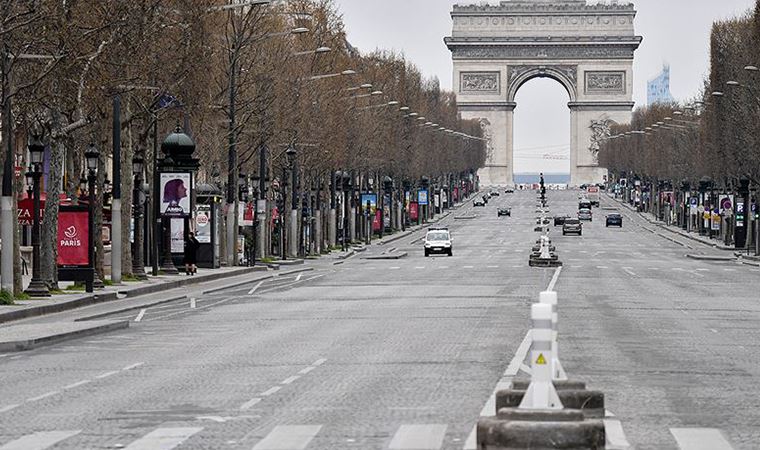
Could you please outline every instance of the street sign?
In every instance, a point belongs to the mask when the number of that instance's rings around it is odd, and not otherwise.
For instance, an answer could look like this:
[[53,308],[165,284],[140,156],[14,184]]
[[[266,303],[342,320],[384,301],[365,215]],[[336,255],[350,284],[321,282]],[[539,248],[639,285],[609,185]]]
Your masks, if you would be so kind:
[[728,196],[723,196],[720,200],[720,205],[721,209],[725,211],[728,210],[732,210],[733,208],[733,204],[732,199]]
[[697,207],[698,203],[698,199],[697,197],[694,197],[690,198],[690,205],[694,207]]
[[424,189],[420,189],[418,192],[418,204],[421,205],[427,205],[429,204],[428,195],[428,191]]
[[705,212],[705,208],[704,205],[699,205],[697,209],[699,213],[703,213]]

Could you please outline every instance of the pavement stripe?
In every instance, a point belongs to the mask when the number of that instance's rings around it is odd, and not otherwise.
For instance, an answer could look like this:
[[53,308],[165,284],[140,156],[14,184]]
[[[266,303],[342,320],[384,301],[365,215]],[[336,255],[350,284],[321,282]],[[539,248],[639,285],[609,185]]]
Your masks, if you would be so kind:
[[390,444],[389,449],[394,450],[437,450],[441,448],[446,433],[447,425],[443,424],[430,424],[428,425],[401,425],[394,436]]
[[204,428],[194,427],[179,427],[177,428],[159,428],[151,432],[127,446],[124,450],[170,450],[176,447],[196,433],[200,432]]
[[562,266],[558,267],[557,267],[549,285],[547,289],[547,291],[554,291],[554,288],[557,282],[562,270]]
[[120,371],[111,371],[99,375],[94,378],[99,379],[103,379],[109,377],[118,373]]
[[10,411],[20,406],[20,404],[12,404],[2,407],[0,407],[0,413],[4,413],[5,412]]
[[725,439],[720,430],[711,428],[671,428],[670,430],[677,442],[680,450],[733,450],[731,444]]
[[248,295],[250,295],[254,294],[257,289],[265,282],[263,281],[261,281],[251,289],[248,293]]
[[303,375],[307,374],[316,368],[317,367],[311,366],[309,366],[299,371],[298,373]]
[[137,363],[127,366],[120,370],[124,371],[128,371],[136,368],[141,366],[145,364],[144,362],[139,362],[141,363]]
[[73,389],[75,388],[86,384],[91,383],[91,380],[83,380],[66,386],[62,389],[67,390]]
[[253,398],[247,402],[242,405],[241,405],[240,409],[243,410],[247,410],[251,408],[263,400],[260,398]]
[[320,366],[326,362],[327,360],[323,358],[321,359],[319,359],[312,364],[314,366]]
[[623,430],[621,422],[619,420],[609,419],[604,419],[606,444],[605,447],[608,450],[622,450],[629,449],[630,445]]
[[55,431],[37,432],[33,434],[27,435],[3,445],[0,450],[43,450],[49,448],[62,441],[80,433],[82,430],[64,430],[60,431]]
[[321,425],[285,425],[283,426],[277,426],[262,440],[253,447],[253,450],[302,450],[306,448],[314,437],[318,434],[322,427]]
[[47,398],[56,395],[60,393],[60,391],[53,391],[31,398],[27,399],[27,402],[33,402]]
[[147,309],[144,308],[140,310],[137,316],[134,320],[134,322],[141,322],[147,310]]
[[275,386],[265,391],[260,394],[262,396],[268,396],[273,394],[277,392],[283,388],[280,386]]
[[298,375],[294,375],[296,376],[292,376],[282,381],[281,384],[285,384],[285,385],[293,383],[295,381],[301,377]]

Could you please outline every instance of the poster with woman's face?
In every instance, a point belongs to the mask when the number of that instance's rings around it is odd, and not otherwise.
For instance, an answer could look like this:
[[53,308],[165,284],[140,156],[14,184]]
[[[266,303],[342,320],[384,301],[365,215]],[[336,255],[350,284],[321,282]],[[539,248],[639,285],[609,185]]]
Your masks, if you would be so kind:
[[161,183],[161,212],[164,217],[190,217],[190,197],[191,177],[191,173],[162,173],[160,179]]

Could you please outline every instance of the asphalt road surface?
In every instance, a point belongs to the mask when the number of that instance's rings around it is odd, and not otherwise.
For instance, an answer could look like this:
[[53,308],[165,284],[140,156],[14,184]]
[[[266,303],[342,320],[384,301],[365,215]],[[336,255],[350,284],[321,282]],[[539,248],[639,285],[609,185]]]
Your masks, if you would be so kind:
[[[384,246],[375,246],[337,266],[327,259],[307,263],[314,270],[232,288],[198,299],[194,309],[184,300],[121,316],[135,320],[127,330],[72,341],[24,353],[0,355],[0,449],[325,449],[464,449],[484,406],[508,368],[520,363],[529,324],[529,306],[550,283],[555,269],[528,268],[527,258],[535,238],[535,191],[497,197],[484,208],[465,206],[443,219],[453,234],[453,256],[423,257],[420,232]],[[735,263],[697,261],[683,257],[687,252],[710,251],[688,242],[693,250],[661,237],[657,229],[624,209],[623,229],[604,227],[604,209],[596,208],[594,222],[585,225],[583,237],[551,234],[564,266],[555,285],[559,295],[561,361],[570,376],[606,393],[606,406],[621,428],[607,431],[638,449],[760,449],[759,379],[760,270]],[[577,191],[549,191],[552,213],[575,212]],[[409,252],[400,260],[361,259],[391,249]],[[496,208],[511,205],[512,217],[497,217]],[[603,207],[616,207],[606,198]]]

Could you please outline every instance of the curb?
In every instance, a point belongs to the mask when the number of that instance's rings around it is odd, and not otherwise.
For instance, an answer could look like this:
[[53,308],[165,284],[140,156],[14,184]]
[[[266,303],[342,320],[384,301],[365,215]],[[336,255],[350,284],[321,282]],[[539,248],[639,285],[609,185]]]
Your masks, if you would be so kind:
[[237,270],[194,277],[184,278],[137,287],[128,291],[117,291],[90,295],[54,304],[43,305],[10,311],[0,313],[0,324],[27,318],[53,314],[122,298],[140,296],[200,283],[233,277],[260,270],[252,268],[242,268]]
[[691,259],[709,261],[734,261],[738,258],[730,256],[717,256],[705,255],[691,254],[687,254],[686,257]]
[[395,254],[389,254],[373,255],[361,258],[365,260],[397,260],[407,256],[408,255],[407,251]]
[[120,321],[94,326],[89,328],[32,339],[19,341],[10,341],[0,343],[0,351],[9,351],[14,352],[31,350],[35,348],[76,338],[94,335],[116,330],[125,329],[129,327],[129,321]]

